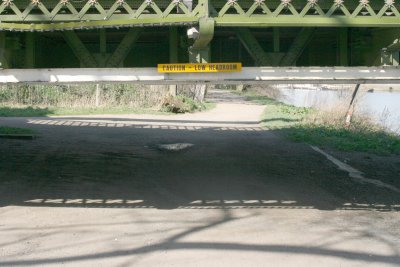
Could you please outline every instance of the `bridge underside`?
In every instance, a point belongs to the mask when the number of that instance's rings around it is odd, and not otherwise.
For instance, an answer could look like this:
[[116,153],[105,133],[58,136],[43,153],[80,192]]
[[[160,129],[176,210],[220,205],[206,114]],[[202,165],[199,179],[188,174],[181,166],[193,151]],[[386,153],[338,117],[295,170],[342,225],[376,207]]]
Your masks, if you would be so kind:
[[400,45],[398,41],[400,30],[400,5],[391,0],[330,1],[322,0],[257,0],[253,1],[249,0],[175,0],[171,1],[159,0],[135,0],[131,1],[119,0],[90,0],[86,1],[74,0],[2,0],[0,7],[0,62],[3,68],[54,68],[153,67],[158,63],[209,62],[242,62],[244,66],[365,66],[398,65]]

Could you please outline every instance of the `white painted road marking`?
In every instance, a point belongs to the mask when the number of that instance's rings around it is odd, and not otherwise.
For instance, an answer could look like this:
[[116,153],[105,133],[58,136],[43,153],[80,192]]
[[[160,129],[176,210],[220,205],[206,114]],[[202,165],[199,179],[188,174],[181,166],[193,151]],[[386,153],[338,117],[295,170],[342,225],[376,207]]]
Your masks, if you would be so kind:
[[329,160],[333,163],[341,170],[348,172],[350,177],[354,179],[354,181],[358,182],[363,184],[366,183],[372,184],[376,186],[386,188],[398,193],[400,193],[399,189],[391,185],[385,183],[379,180],[366,178],[363,175],[363,173],[347,164],[337,159],[315,146],[311,146],[312,149],[318,152],[323,155]]

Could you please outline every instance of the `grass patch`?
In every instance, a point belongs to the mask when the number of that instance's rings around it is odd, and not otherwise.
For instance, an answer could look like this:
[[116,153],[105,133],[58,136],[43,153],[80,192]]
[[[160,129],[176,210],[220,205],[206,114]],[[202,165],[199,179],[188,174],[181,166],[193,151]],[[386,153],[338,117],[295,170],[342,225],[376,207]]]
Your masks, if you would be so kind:
[[[37,107],[18,105],[7,106],[3,105],[2,107],[0,104],[0,117],[39,117],[54,116],[77,115],[89,115],[112,114],[146,114],[161,115],[172,114],[167,110],[163,108],[159,110],[156,108],[137,108],[120,106],[110,107],[63,107]],[[189,98],[187,106],[187,112],[192,112],[203,111],[211,109],[215,107],[216,103],[197,103],[190,99]]]
[[23,128],[18,128],[10,127],[0,126],[0,134],[12,135],[17,134],[32,134],[33,132],[32,130]]
[[354,115],[351,126],[348,128],[344,128],[344,116],[346,113],[345,105],[342,107],[337,107],[331,110],[320,111],[310,108],[297,107],[284,104],[269,97],[252,92],[241,93],[250,101],[260,104],[267,105],[261,119],[262,126],[271,129],[280,131],[290,140],[298,142],[303,142],[314,145],[334,148],[343,151],[351,151],[368,152],[383,155],[395,154],[400,155],[400,137],[375,123],[368,116]]
[[382,155],[396,154],[400,156],[400,138],[394,134],[388,133],[382,130],[380,131],[366,129],[362,132],[354,127],[347,129],[343,127],[336,127],[328,125],[326,126],[306,123],[308,124],[300,124],[284,130],[290,140],[309,143],[314,145],[332,147],[344,151],[352,151],[369,152]]
[[124,107],[82,107],[77,108],[57,107],[53,107],[55,108],[50,108],[52,112],[51,116],[52,115],[58,116],[67,115],[89,115],[110,114],[162,114],[163,112],[153,109],[136,108]]
[[137,108],[123,107],[42,107],[20,106],[0,106],[0,117],[41,117],[50,116],[73,115],[84,115],[107,114],[137,114],[141,113],[150,114],[160,114],[163,112],[152,109]]
[[27,106],[0,106],[0,117],[38,117],[51,115],[54,112],[48,108],[44,108]]
[[307,114],[313,111],[308,108],[301,108],[285,104],[269,97],[252,92],[239,93],[247,98],[246,100],[262,105],[266,105],[266,108],[263,113],[261,120],[261,126],[271,129],[278,129],[287,128],[296,125],[304,120]]

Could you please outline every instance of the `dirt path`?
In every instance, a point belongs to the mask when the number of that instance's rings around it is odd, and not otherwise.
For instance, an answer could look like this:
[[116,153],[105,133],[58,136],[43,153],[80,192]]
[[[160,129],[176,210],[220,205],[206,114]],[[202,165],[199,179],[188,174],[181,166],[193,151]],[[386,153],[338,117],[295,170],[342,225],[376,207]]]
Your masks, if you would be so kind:
[[[0,118],[0,124],[32,128],[41,135],[34,141],[0,139],[0,266],[267,266],[400,266],[400,195],[389,190],[355,182],[307,145],[290,143],[272,132],[261,129],[258,122],[264,107],[246,102],[241,98],[224,91],[210,92],[209,98],[218,103],[215,109],[202,113],[164,116],[146,115],[58,117],[50,118]],[[190,143],[194,146],[179,152],[159,151],[157,144]]]

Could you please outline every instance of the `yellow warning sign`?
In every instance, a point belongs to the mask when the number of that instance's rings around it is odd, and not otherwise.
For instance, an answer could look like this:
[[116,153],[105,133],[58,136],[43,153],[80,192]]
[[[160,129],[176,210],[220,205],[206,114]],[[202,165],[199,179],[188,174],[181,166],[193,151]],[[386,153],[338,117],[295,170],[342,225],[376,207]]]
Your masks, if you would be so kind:
[[157,66],[158,72],[163,73],[195,73],[200,72],[198,73],[211,72],[240,72],[242,69],[242,63],[191,63],[189,64],[158,64]]

